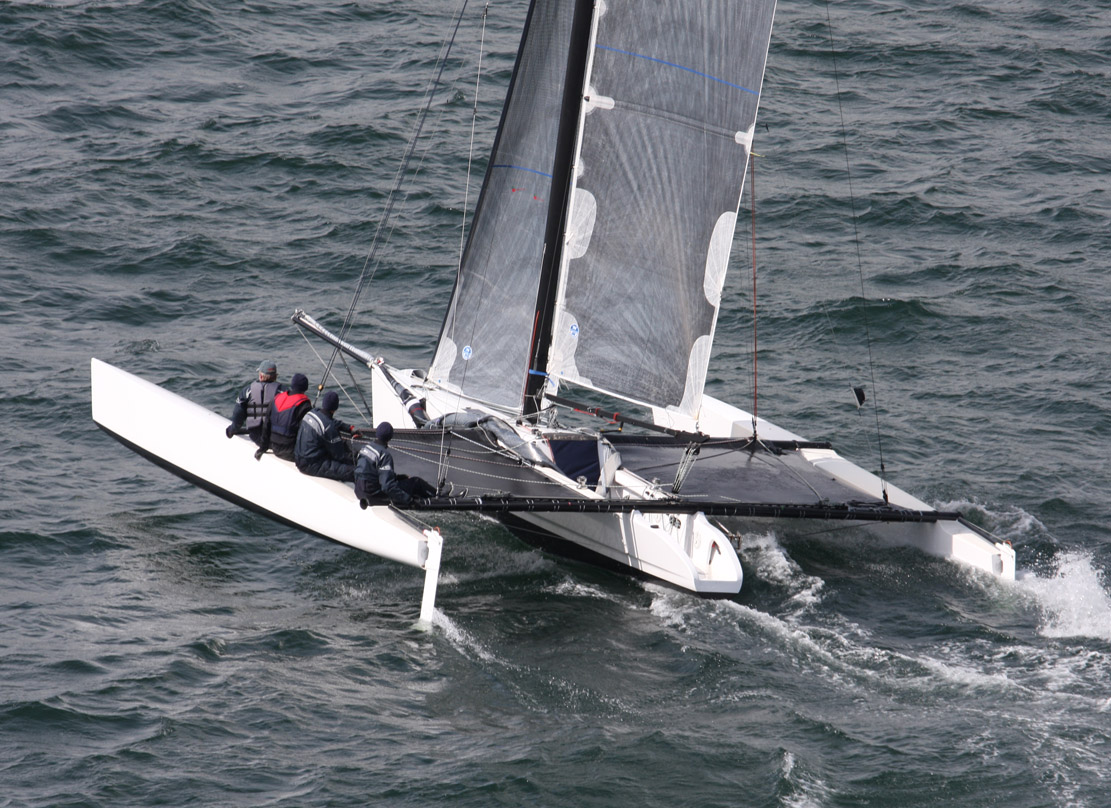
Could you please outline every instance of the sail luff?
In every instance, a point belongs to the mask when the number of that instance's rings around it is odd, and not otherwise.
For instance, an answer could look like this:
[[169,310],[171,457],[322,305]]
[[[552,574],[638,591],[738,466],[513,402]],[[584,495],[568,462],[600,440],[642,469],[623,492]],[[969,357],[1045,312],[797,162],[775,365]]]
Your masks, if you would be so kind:
[[[524,51],[537,1],[533,0],[529,5],[506,95],[502,108],[491,152],[484,174],[472,221],[477,221],[482,214],[487,196],[490,178],[495,166],[493,156],[497,154],[503,136],[506,117],[511,106]],[[452,292],[452,300],[441,327],[437,342],[439,346],[448,330],[455,325],[454,311],[459,288],[463,281],[463,268],[468,262],[468,257],[471,253],[475,232],[473,225],[467,235],[466,243],[457,270]],[[454,333],[450,336],[454,339]]]
[[549,208],[544,241],[544,255],[536,301],[535,327],[532,334],[529,372],[526,380],[523,409],[527,416],[539,411],[540,397],[545,387],[557,295],[560,283],[564,239],[575,160],[578,148],[585,81],[594,28],[594,0],[576,0],[563,89],[563,100],[556,145],[552,183],[552,197]]

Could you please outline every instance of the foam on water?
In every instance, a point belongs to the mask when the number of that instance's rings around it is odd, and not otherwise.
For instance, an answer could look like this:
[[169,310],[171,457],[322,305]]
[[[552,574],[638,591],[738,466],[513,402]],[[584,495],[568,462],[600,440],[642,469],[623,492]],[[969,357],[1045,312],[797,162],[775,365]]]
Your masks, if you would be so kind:
[[444,637],[462,654],[469,658],[477,658],[487,663],[498,662],[497,657],[476,638],[460,626],[448,616],[438,609],[435,608],[432,622],[434,627],[443,633]]
[[561,596],[605,600],[612,602],[621,602],[616,594],[605,590],[598,586],[584,583],[568,577],[551,586],[545,587],[543,591],[554,593]]
[[1050,577],[1043,577],[1031,572],[1024,573],[1017,582],[1018,587],[1036,601],[1042,616],[1039,632],[1042,636],[1056,638],[1086,637],[1111,641],[1111,594],[1108,590],[1105,572],[1096,566],[1091,555],[1084,551],[1062,551],[1056,558],[1056,572]]
[[647,582],[644,585],[646,590],[652,597],[649,609],[651,613],[672,627],[682,629],[686,627],[688,618],[697,615],[697,601],[691,597],[655,583]]
[[[789,602],[775,613],[733,601],[707,601],[660,586],[648,584],[651,614],[692,641],[703,641],[708,648],[717,645],[750,645],[757,638],[819,678],[848,692],[887,693],[897,698],[988,697],[1036,703],[1063,698],[1053,703],[1053,710],[1082,705],[1086,710],[1111,711],[1111,701],[1101,694],[1107,685],[1108,655],[1086,647],[1047,649],[1031,641],[1020,641],[1001,647],[963,636],[942,643],[903,648],[887,647],[888,640],[837,613],[795,611]],[[1111,617],[1111,601],[1102,587],[1102,578],[1086,559],[1068,559],[1062,566],[1065,575],[1077,577],[1084,584],[1072,590],[1067,579],[1026,578],[1017,585],[1021,591],[1031,586],[1044,610],[1060,598],[1064,605],[1056,607],[1049,625],[1058,627],[1059,636],[1073,636],[1082,630],[1095,637],[1106,638]],[[1021,610],[1022,599],[993,597],[993,610]],[[988,592],[1014,590],[987,578]],[[969,575],[969,581],[982,581],[985,576]],[[1039,634],[1049,636],[1044,626]]]
[[806,574],[781,546],[774,532],[769,532],[764,534],[744,535],[742,543],[742,562],[748,572],[763,580],[782,586],[791,593],[789,599],[801,612],[817,605],[821,600],[821,594],[824,584],[820,578]]
[[[1111,642],[1111,595],[1106,578],[1106,571],[1100,568],[1091,552],[1080,549],[1062,549],[1052,557],[1050,570],[1018,569],[1014,589],[1036,605],[1041,616],[1038,632],[1041,636],[1052,638],[1087,637]],[[971,501],[952,501],[938,507],[962,511],[994,533],[1017,544],[1051,537],[1048,530],[1041,520],[1019,507],[993,508]],[[1053,545],[1062,546],[1060,542],[1053,540]]]
[[[1019,569],[1016,574],[1015,591],[1036,605],[1041,616],[1038,632],[1041,636],[1052,638],[1087,637],[1111,642],[1111,590],[1106,579],[1106,571],[1100,568],[1090,551],[1079,549],[1065,549],[1057,552],[1050,561],[1051,570]],[[958,510],[967,514],[994,534],[1016,543],[1051,538],[1045,525],[1033,515],[1020,508],[994,509],[976,502],[961,500],[938,505],[943,510]],[[1061,546],[1059,542],[1053,541],[1054,546]]]
[[991,507],[975,500],[963,499],[956,499],[934,504],[936,508],[943,511],[957,511],[1002,539],[1014,541],[1046,533],[1045,525],[1033,515],[1017,506],[1003,508]]
[[819,808],[830,803],[830,790],[823,780],[812,773],[803,769],[798,763],[795,755],[789,751],[784,751],[780,768],[780,802],[788,808]]
[[861,657],[888,652],[860,647],[851,637],[854,632],[811,625],[801,622],[799,615],[792,611],[777,615],[730,600],[705,601],[688,594],[648,583],[645,587],[653,596],[650,608],[652,614],[669,626],[685,634],[706,642],[708,647],[740,645],[750,645],[756,637],[769,642],[785,656],[798,662],[805,661],[807,667],[833,672],[835,676],[858,673],[869,678],[875,674],[859,664]]
[[[1015,765],[1052,773],[1043,785],[1050,805],[1090,807],[1090,782],[1104,779],[1102,758],[1092,741],[1100,738],[1111,704],[1107,696],[1109,655],[1086,644],[1044,646],[1034,634],[1005,646],[994,640],[960,636],[938,646],[927,643],[901,650],[884,646],[890,639],[876,638],[854,626],[829,625],[825,613],[770,613],[732,601],[705,602],[662,588],[652,588],[652,613],[691,640],[684,649],[711,648],[715,642],[729,646],[772,647],[775,656],[804,674],[813,692],[828,693],[832,699],[859,699],[873,705],[889,704],[895,715],[906,715],[912,726],[933,727],[939,713],[951,716],[943,722],[977,726],[993,715],[981,732],[962,746],[960,753],[1001,769]],[[1015,586],[1037,592],[1038,602],[1055,610],[1048,625],[1069,626],[1068,632],[1085,630],[1104,637],[1111,614],[1101,575],[1087,558],[1065,553],[1059,561],[1059,575],[1049,579],[1027,576]],[[791,751],[783,752],[777,788],[778,804],[802,808],[829,804],[839,791]],[[741,700],[736,689],[720,694],[721,702],[751,704],[751,691],[745,688]],[[1021,611],[1021,600],[994,598],[995,610]],[[1027,743],[1015,748],[1001,724],[1019,728]],[[991,580],[984,594],[1015,589]],[[764,704],[775,702],[773,689],[761,698]],[[1076,601],[1089,605],[1077,616]],[[737,636],[731,636],[723,630],[731,624]],[[887,719],[878,719],[878,726],[888,726]]]

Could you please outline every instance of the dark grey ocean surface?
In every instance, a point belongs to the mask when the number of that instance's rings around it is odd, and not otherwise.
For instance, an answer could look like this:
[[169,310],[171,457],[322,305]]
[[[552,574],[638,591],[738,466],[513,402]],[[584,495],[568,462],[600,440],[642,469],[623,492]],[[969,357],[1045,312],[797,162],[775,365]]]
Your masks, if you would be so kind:
[[[224,413],[261,357],[319,376],[317,357],[287,319],[300,306],[338,327],[363,266],[457,4],[432,0],[0,3],[0,398],[5,408],[0,500],[0,806],[491,806],[1111,806],[1111,357],[1111,203],[1111,16],[1098,0],[780,2],[755,142],[760,414],[877,469],[876,417],[853,406],[849,387],[870,382],[869,339],[888,478],[937,506],[960,509],[1016,546],[1020,580],[1006,584],[908,549],[879,549],[857,531],[782,530],[744,535],[745,590],[733,600],[708,601],[538,554],[492,522],[447,516],[444,567],[433,630],[417,630],[421,574],[265,521],[174,478],[98,432],[89,415],[89,357],[98,356]],[[489,4],[469,192],[467,170],[483,4],[468,9],[407,188],[351,336],[397,365],[427,365],[450,292],[465,208],[473,208],[526,7],[517,1]],[[747,191],[707,389],[744,407],[751,401],[751,240]],[[853,184],[849,197],[835,69]]]

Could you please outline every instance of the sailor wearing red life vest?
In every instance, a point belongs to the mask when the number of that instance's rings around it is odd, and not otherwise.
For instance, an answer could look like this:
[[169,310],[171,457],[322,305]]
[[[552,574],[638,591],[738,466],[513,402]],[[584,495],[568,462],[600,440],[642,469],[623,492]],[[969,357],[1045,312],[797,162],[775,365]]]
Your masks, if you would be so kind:
[[294,463],[296,438],[301,421],[312,408],[312,404],[306,393],[309,384],[305,374],[297,373],[292,377],[289,391],[279,392],[270,405],[269,416],[263,425],[259,447],[255,454],[256,459],[260,459],[268,448],[278,457]]

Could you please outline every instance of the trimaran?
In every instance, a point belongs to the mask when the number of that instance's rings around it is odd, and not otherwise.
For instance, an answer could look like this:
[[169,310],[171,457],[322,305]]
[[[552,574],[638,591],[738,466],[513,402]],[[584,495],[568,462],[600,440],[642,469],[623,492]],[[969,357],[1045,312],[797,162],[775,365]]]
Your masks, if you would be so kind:
[[[527,541],[708,596],[733,596],[743,584],[736,539],[745,526],[788,518],[866,524],[883,537],[1011,579],[1016,561],[1012,548],[954,513],[940,512],[839,456],[827,443],[811,442],[704,393],[705,377],[751,149],[775,0],[686,0],[677,4],[638,0],[532,0],[493,148],[449,306],[430,368],[404,371],[348,343],[308,315],[298,310],[293,321],[370,369],[374,423],[390,421],[397,430],[391,444],[399,470],[449,486],[451,493],[406,512],[387,505],[360,506],[350,485],[301,475],[292,464],[267,454],[257,463],[249,439],[225,440],[226,418],[97,359],[92,359],[92,415],[101,428],[147,458],[226,499],[304,530],[426,571],[421,620],[431,620],[443,538],[420,518],[428,510],[480,511],[496,516]],[[602,416],[619,430],[570,425],[572,409]],[[645,413],[638,417],[575,403],[568,392]]]

